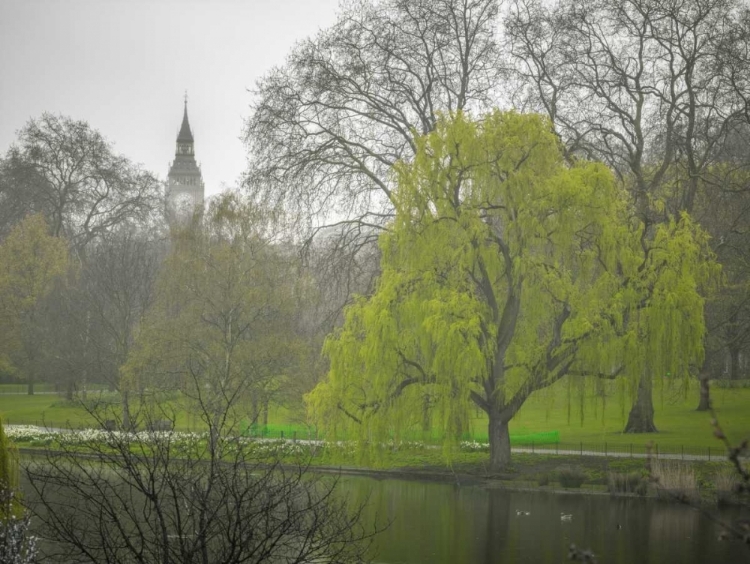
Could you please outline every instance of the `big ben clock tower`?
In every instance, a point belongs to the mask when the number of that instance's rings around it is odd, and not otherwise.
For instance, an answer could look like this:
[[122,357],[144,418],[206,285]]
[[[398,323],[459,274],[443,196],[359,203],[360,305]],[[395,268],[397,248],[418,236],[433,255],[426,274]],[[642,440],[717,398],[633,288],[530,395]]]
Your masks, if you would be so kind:
[[167,211],[169,219],[183,218],[188,217],[202,208],[204,199],[204,185],[200,168],[196,163],[194,151],[194,140],[189,123],[187,109],[187,95],[185,95],[183,120],[176,141],[176,153],[168,174],[167,189]]

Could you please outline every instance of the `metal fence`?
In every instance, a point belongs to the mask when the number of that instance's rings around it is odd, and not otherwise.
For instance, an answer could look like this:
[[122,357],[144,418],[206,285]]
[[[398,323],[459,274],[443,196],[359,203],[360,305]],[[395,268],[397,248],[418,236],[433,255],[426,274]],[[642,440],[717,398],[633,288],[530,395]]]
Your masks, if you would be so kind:
[[706,447],[690,445],[660,445],[656,442],[649,445],[635,443],[623,444],[619,442],[615,444],[607,443],[560,442],[553,444],[517,444],[512,446],[515,452],[523,452],[545,454],[591,456],[600,456],[614,458],[645,458],[650,456],[659,459],[692,460],[719,460],[726,459],[727,455],[726,448],[720,445]]

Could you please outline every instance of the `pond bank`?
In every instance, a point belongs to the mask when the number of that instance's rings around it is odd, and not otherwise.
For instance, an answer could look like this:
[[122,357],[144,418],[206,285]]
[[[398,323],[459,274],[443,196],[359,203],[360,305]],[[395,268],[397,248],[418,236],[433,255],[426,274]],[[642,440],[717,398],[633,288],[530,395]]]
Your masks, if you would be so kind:
[[[694,504],[715,506],[718,500],[716,482],[732,468],[728,461],[668,461],[661,464],[676,465],[693,475],[694,488],[667,493],[658,490],[648,478],[648,460],[639,458],[607,458],[599,456],[516,453],[509,468],[498,474],[488,472],[486,453],[459,453],[452,465],[446,465],[439,452],[406,450],[388,452],[374,464],[367,464],[357,458],[356,454],[332,456],[319,452],[308,458],[304,455],[282,456],[292,468],[294,463],[308,464],[311,471],[322,473],[367,477],[378,480],[389,479],[439,483],[523,492],[573,493],[622,497],[659,498],[675,501],[688,501]],[[36,447],[18,447],[21,456],[54,456],[56,450]],[[732,495],[722,495],[722,501],[732,500]],[[569,482],[571,474],[574,479],[572,487]]]
[[[715,506],[718,500],[716,482],[719,476],[731,471],[731,465],[726,461],[691,461],[669,462],[693,473],[695,488],[691,490],[660,490],[648,478],[647,459],[604,459],[600,457],[535,455],[514,455],[513,463],[504,473],[490,474],[483,463],[459,463],[450,467],[437,465],[368,467],[351,465],[351,461],[341,461],[341,465],[312,463],[311,470],[323,473],[368,477],[379,480],[388,479],[439,483],[523,492],[544,492],[558,494],[579,494],[633,498],[658,498],[668,501],[689,502],[694,505]],[[582,483],[576,487],[564,487],[559,481],[559,472],[571,470],[581,473]],[[630,485],[631,492],[621,483],[629,478],[640,482]],[[722,501],[726,503],[728,496],[723,496]]]

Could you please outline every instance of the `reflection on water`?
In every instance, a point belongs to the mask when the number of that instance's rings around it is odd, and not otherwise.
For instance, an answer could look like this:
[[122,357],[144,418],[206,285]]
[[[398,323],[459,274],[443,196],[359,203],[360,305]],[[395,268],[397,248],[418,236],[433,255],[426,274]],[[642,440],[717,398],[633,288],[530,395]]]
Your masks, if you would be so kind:
[[[545,492],[509,492],[499,489],[408,481],[347,478],[341,481],[342,489],[354,499],[363,499],[369,494],[368,517],[379,522],[390,521],[391,525],[378,539],[376,561],[390,564],[521,563],[566,563],[570,543],[595,551],[601,564],[723,563],[750,562],[750,549],[737,542],[721,542],[716,539],[720,531],[712,521],[697,511],[683,506],[650,500],[615,498],[577,494],[557,495]],[[570,521],[561,521],[561,514],[572,514]]]

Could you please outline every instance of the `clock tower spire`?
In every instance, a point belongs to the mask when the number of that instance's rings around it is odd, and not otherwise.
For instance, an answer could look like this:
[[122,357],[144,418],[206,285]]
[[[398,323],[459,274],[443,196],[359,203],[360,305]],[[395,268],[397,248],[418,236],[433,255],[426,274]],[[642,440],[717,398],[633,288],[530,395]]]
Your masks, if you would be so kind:
[[182,123],[177,136],[175,157],[168,174],[167,195],[168,217],[172,217],[190,215],[202,207],[204,198],[204,185],[201,171],[195,160],[194,139],[189,123],[187,105],[187,91],[184,100],[184,107]]

